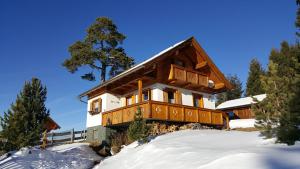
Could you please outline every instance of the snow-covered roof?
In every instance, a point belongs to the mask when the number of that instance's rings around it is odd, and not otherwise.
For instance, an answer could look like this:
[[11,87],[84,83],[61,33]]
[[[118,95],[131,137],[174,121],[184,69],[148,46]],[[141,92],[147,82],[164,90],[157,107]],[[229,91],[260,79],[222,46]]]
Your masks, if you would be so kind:
[[140,69],[141,68],[147,63],[154,60],[155,59],[166,53],[171,50],[180,45],[194,37],[192,37],[185,40],[179,42],[169,47],[155,55],[148,59],[138,64],[123,72],[114,77],[99,85],[81,94],[79,97],[85,96],[87,93],[95,90],[99,88],[100,87],[105,86],[122,77],[131,72],[133,72]]
[[217,106],[217,109],[225,109],[230,108],[243,106],[250,105],[254,103],[255,103],[255,102],[252,97],[256,98],[258,101],[262,101],[265,97],[266,99],[266,94],[259,94],[261,95],[257,95],[250,97],[246,97],[238,99],[237,99],[226,101]]

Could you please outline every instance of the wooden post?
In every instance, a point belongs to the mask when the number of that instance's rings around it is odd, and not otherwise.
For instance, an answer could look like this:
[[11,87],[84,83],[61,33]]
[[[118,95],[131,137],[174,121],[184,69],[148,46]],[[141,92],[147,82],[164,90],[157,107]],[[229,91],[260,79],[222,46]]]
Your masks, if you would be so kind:
[[54,133],[51,133],[51,145],[53,145],[54,139]]
[[138,103],[141,103],[142,101],[142,81],[140,78],[138,81]]
[[230,129],[229,122],[229,118],[227,114],[226,119],[226,127],[228,131]]
[[74,141],[74,127],[71,131],[70,135],[71,139],[71,143],[75,142]]
[[47,130],[45,130],[42,135],[43,135],[41,148],[44,149],[46,148],[47,144]]

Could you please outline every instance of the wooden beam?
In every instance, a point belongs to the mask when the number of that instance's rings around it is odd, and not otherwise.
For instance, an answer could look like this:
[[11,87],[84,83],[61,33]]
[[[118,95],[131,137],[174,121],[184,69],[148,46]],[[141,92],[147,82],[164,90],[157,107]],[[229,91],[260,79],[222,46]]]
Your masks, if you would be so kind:
[[196,69],[198,70],[204,68],[208,66],[207,61],[203,61],[203,62],[198,63],[195,68]]
[[229,122],[229,118],[227,114],[226,117],[226,129],[229,130],[230,130]]
[[140,78],[138,81],[138,102],[141,103],[142,101],[142,81]]
[[219,90],[217,89],[221,89],[225,87],[225,84],[223,83],[218,83],[217,85],[216,83],[214,89]]

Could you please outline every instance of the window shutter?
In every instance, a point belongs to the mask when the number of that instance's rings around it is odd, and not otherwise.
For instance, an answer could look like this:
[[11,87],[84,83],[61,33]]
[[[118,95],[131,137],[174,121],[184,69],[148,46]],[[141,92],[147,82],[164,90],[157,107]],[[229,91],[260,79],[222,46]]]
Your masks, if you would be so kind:
[[168,102],[168,93],[165,91],[163,91],[163,100],[164,102]]
[[98,108],[99,112],[102,112],[102,99],[100,97],[98,100]]
[[204,108],[203,96],[200,96],[198,102],[199,100],[199,106],[200,108]]
[[145,94],[143,92],[142,97],[142,102],[146,101],[144,100]]
[[94,101],[92,101],[91,100],[90,105],[89,111],[93,111],[93,105]]
[[136,95],[132,95],[132,104],[135,104],[136,103],[135,96]]
[[182,95],[180,91],[178,90],[176,90],[175,95],[175,103],[178,104],[182,104]]
[[152,93],[150,88],[148,91],[148,100],[152,100]]

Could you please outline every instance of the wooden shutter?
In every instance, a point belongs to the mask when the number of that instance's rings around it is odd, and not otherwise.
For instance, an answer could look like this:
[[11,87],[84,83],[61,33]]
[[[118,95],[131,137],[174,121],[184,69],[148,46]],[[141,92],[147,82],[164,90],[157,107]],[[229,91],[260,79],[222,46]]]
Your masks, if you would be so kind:
[[136,95],[132,95],[132,104],[135,104],[136,103],[135,96]]
[[152,93],[150,88],[147,92],[148,92],[148,100],[152,100]]
[[102,99],[100,97],[98,100],[98,108],[99,112],[102,112]]
[[93,105],[94,101],[92,101],[91,100],[90,105],[89,111],[93,111],[93,107],[94,103]]
[[142,97],[142,102],[146,101],[144,100],[145,94],[143,92]]
[[163,91],[163,100],[164,102],[168,102],[168,95],[167,91]]
[[201,95],[199,95],[199,101],[198,99],[199,103],[199,107],[201,108],[204,108],[203,96]]
[[175,103],[178,104],[182,104],[182,93],[178,90],[176,90],[175,95]]

